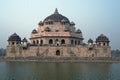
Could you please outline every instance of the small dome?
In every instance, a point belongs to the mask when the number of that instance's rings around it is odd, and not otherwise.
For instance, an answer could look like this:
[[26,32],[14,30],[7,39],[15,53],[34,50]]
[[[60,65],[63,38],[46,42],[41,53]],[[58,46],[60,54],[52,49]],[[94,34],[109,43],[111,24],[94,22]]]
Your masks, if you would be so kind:
[[90,38],[88,41],[88,43],[93,43],[93,40]]
[[36,29],[35,28],[32,32],[32,34],[34,34],[38,33]]
[[70,25],[74,25],[76,24],[72,21],[71,23],[70,21]]
[[64,19],[62,19],[61,22],[68,22]]
[[96,38],[96,42],[109,42],[109,39],[103,34],[102,34]]
[[9,37],[8,41],[21,41],[21,38],[15,33],[13,34]]
[[43,22],[41,21],[37,24],[42,26],[43,24]]
[[48,27],[46,27],[45,30],[46,32],[50,32],[52,30]]
[[81,33],[82,33],[80,29],[77,29],[76,33],[80,34]]
[[64,20],[68,23],[70,23],[69,19],[66,17],[60,14],[59,13],[57,9],[57,7],[54,13],[54,14],[51,15],[45,18],[43,22],[47,22],[49,19],[53,21],[54,22],[61,22],[61,20]]
[[25,38],[21,41],[24,42],[28,42],[26,38]]

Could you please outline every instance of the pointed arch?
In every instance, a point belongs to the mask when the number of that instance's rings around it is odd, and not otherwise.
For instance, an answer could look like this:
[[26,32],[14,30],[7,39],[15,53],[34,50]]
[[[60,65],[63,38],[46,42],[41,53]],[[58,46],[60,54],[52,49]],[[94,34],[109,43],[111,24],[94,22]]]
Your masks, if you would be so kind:
[[65,40],[63,38],[61,41],[61,44],[65,44]]
[[49,41],[49,44],[53,44],[53,40],[51,38]]
[[71,40],[71,44],[74,44],[74,42],[75,41]]
[[56,53],[57,56],[60,56],[60,50],[57,50]]
[[43,40],[40,40],[40,45],[43,45]]
[[33,40],[33,44],[35,45],[35,40]]
[[48,27],[46,27],[45,30],[47,32],[51,32],[51,29]]

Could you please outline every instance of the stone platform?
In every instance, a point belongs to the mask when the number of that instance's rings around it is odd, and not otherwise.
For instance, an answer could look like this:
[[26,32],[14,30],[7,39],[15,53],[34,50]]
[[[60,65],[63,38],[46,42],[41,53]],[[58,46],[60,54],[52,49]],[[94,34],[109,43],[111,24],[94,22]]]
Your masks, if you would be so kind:
[[4,57],[0,57],[0,61],[31,61],[44,62],[120,62],[120,57],[99,57],[101,58],[97,57],[96,58],[94,57],[95,58],[91,57],[92,58],[88,57],[81,57],[83,58],[79,57],[56,57],[58,58],[54,57],[25,57],[27,58],[22,57],[18,57],[10,58],[11,57],[8,58]]

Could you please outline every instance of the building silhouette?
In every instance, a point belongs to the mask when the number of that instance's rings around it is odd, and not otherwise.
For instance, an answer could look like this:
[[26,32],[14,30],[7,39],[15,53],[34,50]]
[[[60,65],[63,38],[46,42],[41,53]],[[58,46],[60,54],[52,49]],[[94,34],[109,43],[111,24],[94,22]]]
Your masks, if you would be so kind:
[[109,46],[109,42],[110,42],[108,38],[103,34],[99,35],[94,42],[91,38],[88,41],[88,43],[83,43],[84,38],[83,37],[82,32],[80,29],[76,29],[75,24],[76,23],[72,22],[66,17],[60,14],[57,9],[56,9],[54,13],[47,17],[42,21],[41,20],[38,24],[38,28],[33,30],[31,33],[30,42],[25,38],[23,39],[19,38],[21,37],[15,33],[10,36],[8,40],[7,53],[6,57],[111,57],[111,47]]

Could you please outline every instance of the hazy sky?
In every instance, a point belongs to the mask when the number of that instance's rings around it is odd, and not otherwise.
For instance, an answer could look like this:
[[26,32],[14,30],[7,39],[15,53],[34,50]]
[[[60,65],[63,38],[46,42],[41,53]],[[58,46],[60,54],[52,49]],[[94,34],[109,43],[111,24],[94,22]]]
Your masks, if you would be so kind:
[[6,48],[7,44],[7,40],[9,36],[15,32],[23,38],[25,37],[28,38],[30,37],[30,34],[33,29],[37,29],[38,25],[38,22],[42,20],[42,21],[48,16],[54,13],[55,8],[58,8],[59,13],[67,17],[70,21],[74,21],[76,25],[76,27],[81,29],[83,34],[84,40],[85,38],[84,42],[87,42],[88,39],[91,38],[95,41],[96,37],[100,35],[102,33],[109,37],[110,41],[111,41],[110,44],[112,47],[112,49],[120,49],[120,0],[0,0],[0,47]]

